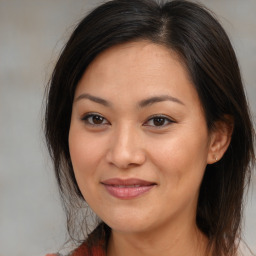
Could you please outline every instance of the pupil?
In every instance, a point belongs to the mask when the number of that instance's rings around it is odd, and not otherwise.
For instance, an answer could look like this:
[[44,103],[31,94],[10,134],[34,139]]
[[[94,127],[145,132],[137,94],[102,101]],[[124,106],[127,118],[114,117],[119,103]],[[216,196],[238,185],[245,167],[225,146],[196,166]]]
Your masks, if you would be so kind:
[[99,116],[93,116],[93,123],[96,124],[101,124],[103,122],[103,118]]
[[154,121],[153,120],[155,126],[159,126],[163,125],[165,120],[163,119],[165,118],[155,118]]

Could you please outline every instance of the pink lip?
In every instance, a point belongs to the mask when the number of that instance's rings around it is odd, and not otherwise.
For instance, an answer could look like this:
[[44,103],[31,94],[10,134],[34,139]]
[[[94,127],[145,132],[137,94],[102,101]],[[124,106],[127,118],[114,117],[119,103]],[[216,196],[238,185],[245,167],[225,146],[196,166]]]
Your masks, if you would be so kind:
[[138,197],[152,189],[156,184],[156,183],[138,179],[125,179],[113,178],[115,179],[111,179],[105,180],[101,182],[105,187],[108,192],[113,196],[120,199],[132,199]]

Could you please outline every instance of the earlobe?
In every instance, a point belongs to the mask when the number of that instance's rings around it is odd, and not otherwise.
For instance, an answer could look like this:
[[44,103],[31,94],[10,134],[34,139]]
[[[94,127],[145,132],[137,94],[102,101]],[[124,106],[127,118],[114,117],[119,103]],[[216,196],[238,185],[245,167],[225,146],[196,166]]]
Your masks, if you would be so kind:
[[209,149],[207,162],[208,164],[212,164],[218,162],[223,156],[228,148],[230,144],[232,135],[233,127],[233,119],[232,121],[230,117],[225,119],[228,121],[219,121],[215,123],[215,127],[211,134]]

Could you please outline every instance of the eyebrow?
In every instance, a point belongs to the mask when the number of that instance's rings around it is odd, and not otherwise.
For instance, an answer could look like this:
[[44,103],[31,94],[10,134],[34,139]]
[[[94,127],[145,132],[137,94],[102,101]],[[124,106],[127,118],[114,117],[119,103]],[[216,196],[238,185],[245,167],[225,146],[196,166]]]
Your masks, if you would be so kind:
[[99,97],[93,96],[89,94],[82,94],[78,96],[75,100],[75,102],[76,102],[83,99],[87,99],[94,102],[98,103],[107,107],[110,107],[111,105],[111,103],[106,100]]
[[[149,98],[143,100],[138,103],[138,106],[141,108],[154,104],[160,102],[166,101],[170,101],[181,104],[181,105],[185,105],[182,101],[172,96],[168,95],[159,95],[161,96],[156,96]],[[107,107],[110,107],[112,104],[108,101],[102,98],[98,97],[85,93],[80,95],[74,100],[76,102],[83,99],[87,99],[94,102],[98,103]]]
[[169,95],[159,95],[161,96],[156,96],[143,100],[139,102],[139,107],[145,107],[151,105],[155,103],[166,101],[170,101],[181,104],[181,105],[185,105],[182,101],[176,98]]

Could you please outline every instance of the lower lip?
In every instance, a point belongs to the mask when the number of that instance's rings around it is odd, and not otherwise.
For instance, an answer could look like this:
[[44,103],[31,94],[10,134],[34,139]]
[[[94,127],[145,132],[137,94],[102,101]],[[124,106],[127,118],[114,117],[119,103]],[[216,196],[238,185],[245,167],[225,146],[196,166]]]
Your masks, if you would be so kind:
[[131,199],[136,198],[144,194],[153,188],[155,185],[144,186],[134,187],[121,187],[109,185],[104,185],[109,194],[117,198],[122,199]]

